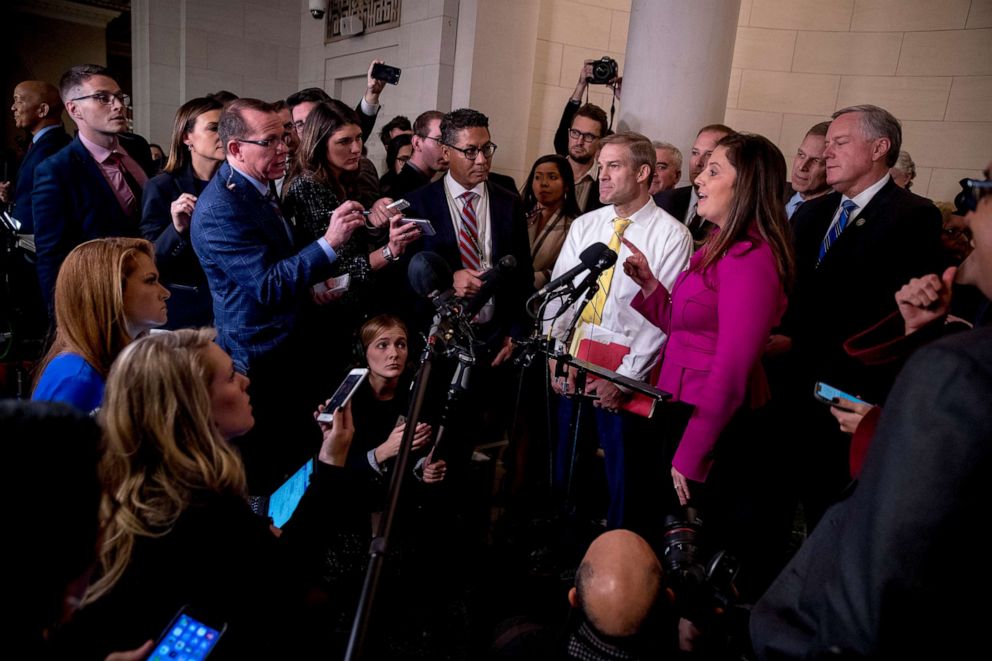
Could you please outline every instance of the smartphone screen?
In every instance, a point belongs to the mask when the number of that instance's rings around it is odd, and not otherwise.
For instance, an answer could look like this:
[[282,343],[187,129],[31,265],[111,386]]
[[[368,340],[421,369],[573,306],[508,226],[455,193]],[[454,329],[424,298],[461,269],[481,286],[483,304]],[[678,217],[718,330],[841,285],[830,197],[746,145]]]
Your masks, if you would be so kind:
[[822,382],[818,382],[815,387],[814,396],[821,402],[831,405],[835,405],[834,398],[843,398],[853,402],[864,404],[868,406],[873,406],[863,400]]
[[188,614],[185,605],[175,617],[156,644],[150,656],[148,661],[176,661],[176,659],[186,659],[190,661],[198,661],[206,658],[216,645],[223,632],[226,628],[226,624],[219,629],[207,625]]
[[268,502],[267,515],[271,520],[274,526],[281,528],[290,518],[298,505],[310,483],[310,479],[314,469],[314,463],[312,459],[307,462],[295,473],[286,480],[269,498]]
[[322,422],[332,422],[334,411],[346,405],[357,388],[367,376],[369,370],[366,368],[359,369],[353,369],[344,380],[332,396],[325,408],[325,412],[319,415],[317,419]]

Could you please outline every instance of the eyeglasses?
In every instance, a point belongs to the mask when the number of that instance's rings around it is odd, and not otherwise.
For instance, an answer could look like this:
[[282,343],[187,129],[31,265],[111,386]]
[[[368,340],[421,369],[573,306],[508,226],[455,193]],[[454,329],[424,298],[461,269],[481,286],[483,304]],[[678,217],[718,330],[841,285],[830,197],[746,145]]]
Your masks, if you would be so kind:
[[256,140],[248,139],[235,138],[235,142],[253,144],[261,147],[267,149],[273,146],[276,146],[280,143],[287,145],[289,145],[292,139],[291,135],[285,134],[278,138],[273,138]]
[[489,142],[479,147],[471,146],[466,148],[462,148],[451,145],[446,145],[450,148],[460,152],[468,159],[474,161],[481,152],[486,159],[491,158],[497,149],[497,145],[491,142]]
[[443,144],[441,136],[433,136],[426,135],[422,136],[418,136],[424,139],[432,140],[438,143],[439,145]]
[[568,129],[568,134],[571,139],[580,139],[586,143],[590,143],[596,140],[600,139],[600,136],[594,135],[590,133],[585,133],[573,128]]
[[83,96],[70,99],[70,101],[77,101],[91,98],[96,100],[102,105],[110,105],[114,99],[118,100],[124,107],[130,107],[131,97],[127,94],[122,92],[116,93],[98,92],[93,94]]

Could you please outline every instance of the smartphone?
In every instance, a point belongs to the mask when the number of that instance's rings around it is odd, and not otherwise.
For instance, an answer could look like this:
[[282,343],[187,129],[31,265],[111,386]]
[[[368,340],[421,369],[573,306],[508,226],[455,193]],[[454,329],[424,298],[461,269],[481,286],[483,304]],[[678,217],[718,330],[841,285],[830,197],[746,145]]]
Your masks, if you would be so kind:
[[206,659],[228,627],[226,623],[219,626],[211,626],[194,617],[189,611],[189,606],[182,606],[156,643],[147,661],[174,661],[180,658],[196,661]]
[[314,462],[312,458],[291,476],[274,492],[268,497],[267,514],[273,525],[280,528],[289,520],[303,496],[310,483],[314,468]]
[[312,288],[314,294],[321,294],[327,292],[335,293],[336,292],[347,291],[350,285],[351,275],[346,273],[330,280],[331,284],[329,287],[326,280],[315,284]]
[[401,212],[410,207],[410,203],[404,199],[399,199],[387,205],[386,208],[387,210],[395,212]]
[[333,421],[333,414],[336,410],[345,406],[351,398],[354,393],[368,375],[369,368],[357,368],[350,371],[332,396],[325,409],[325,412],[318,415],[317,420],[321,422],[330,423]]
[[393,85],[398,84],[401,74],[401,69],[396,67],[380,63],[376,63],[372,69],[371,75],[373,79],[380,80]]
[[420,229],[423,236],[435,236],[436,233],[430,221],[426,219],[412,218],[404,218],[399,222],[402,224],[416,224]]
[[874,406],[863,400],[822,382],[817,382],[814,392],[814,397],[821,402],[832,406],[837,404],[833,398],[843,398],[853,402],[859,403],[868,406]]

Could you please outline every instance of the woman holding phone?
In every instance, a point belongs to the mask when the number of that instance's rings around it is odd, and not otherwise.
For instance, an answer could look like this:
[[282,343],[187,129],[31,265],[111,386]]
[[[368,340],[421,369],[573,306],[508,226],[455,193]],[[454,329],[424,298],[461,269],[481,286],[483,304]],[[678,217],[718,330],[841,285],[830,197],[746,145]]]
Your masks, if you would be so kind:
[[215,343],[212,329],[174,331],[144,338],[126,347],[110,371],[101,417],[107,445],[101,473],[108,492],[98,570],[76,617],[64,633],[61,645],[72,658],[102,658],[113,649],[133,649],[156,637],[183,605],[202,616],[203,622],[219,630],[226,623],[227,630],[217,649],[231,658],[302,658],[329,652],[307,604],[310,588],[317,583],[323,552],[350,491],[343,468],[354,432],[348,407],[335,413],[333,425],[322,425],[323,439],[309,487],[288,523],[276,534],[267,521],[253,513],[247,501],[244,468],[233,441],[254,426],[247,378],[234,370],[231,358]]
[[670,442],[677,445],[670,464],[672,492],[680,505],[692,504],[702,510],[711,552],[726,547],[738,556],[744,569],[752,571],[753,539],[763,522],[762,512],[769,499],[781,498],[774,490],[772,460],[762,442],[762,434],[751,432],[752,410],[763,404],[768,394],[760,361],[771,328],[777,324],[786,307],[786,292],[794,276],[794,260],[784,208],[785,161],[779,149],[763,136],[733,133],[720,140],[707,165],[695,182],[699,192],[698,213],[716,226],[669,291],[653,276],[645,256],[631,243],[624,241],[634,254],[623,263],[624,272],[642,288],[630,304],[650,322],[669,334],[663,349],[658,387],[673,394],[688,418],[684,425],[669,424]]

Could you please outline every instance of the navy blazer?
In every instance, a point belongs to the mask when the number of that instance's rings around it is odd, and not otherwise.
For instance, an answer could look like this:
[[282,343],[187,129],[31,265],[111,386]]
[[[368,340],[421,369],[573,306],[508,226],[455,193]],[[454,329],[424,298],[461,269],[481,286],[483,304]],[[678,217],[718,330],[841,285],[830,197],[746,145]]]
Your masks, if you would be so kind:
[[685,223],[685,217],[688,211],[691,198],[692,185],[679,187],[654,194],[653,198],[656,204],[662,209],[671,215],[681,223]]
[[193,249],[189,232],[179,233],[172,222],[171,205],[181,194],[186,193],[196,196],[198,187],[191,166],[187,166],[180,171],[173,173],[162,173],[149,180],[143,191],[140,230],[143,237],[154,243],[156,264],[159,270],[162,283],[170,290],[171,296],[167,302],[169,314],[167,328],[199,327],[211,325],[213,320],[212,305],[206,276]]
[[[39,284],[50,310],[58,271],[66,255],[76,246],[88,240],[113,236],[140,237],[139,224],[125,215],[113,191],[92,157],[77,137],[64,148],[40,164],[36,171],[32,202]],[[139,136],[120,136],[120,146],[137,161],[150,177],[153,172],[153,166],[147,142]]]
[[296,326],[301,309],[310,299],[310,286],[331,276],[331,263],[318,243],[314,241],[298,249],[288,227],[253,184],[224,163],[202,193],[195,206],[190,232],[193,246],[209,282],[219,343],[232,357],[238,369],[247,373],[254,360],[280,346]]
[[912,278],[937,272],[941,265],[941,214],[931,201],[903,189],[890,180],[872,199],[832,245],[818,267],[817,260],[819,249],[841,200],[841,194],[836,192],[805,202],[793,216],[797,272],[797,282],[783,326],[784,332],[793,337],[798,355],[809,379],[820,379],[843,389],[859,387],[866,397],[865,369],[845,354],[842,344],[846,339],[868,328],[895,309],[894,294]]
[[[526,222],[519,196],[498,186],[487,182],[489,205],[491,251],[493,263],[507,255],[513,255],[517,262],[516,268],[494,297],[495,310],[493,320],[484,328],[480,328],[480,338],[493,347],[507,335],[520,336],[526,334],[529,323],[525,308],[526,299],[533,293],[533,271]],[[455,229],[444,188],[444,177],[407,195],[406,199],[412,205],[405,215],[429,219],[437,234],[432,237],[426,236],[411,245],[406,252],[407,259],[420,250],[435,252],[447,262],[453,272],[463,268]]]
[[61,124],[47,131],[30,147],[19,167],[15,189],[14,203],[11,215],[21,223],[20,232],[24,234],[34,234],[32,199],[36,168],[45,160],[66,146],[72,140]]

